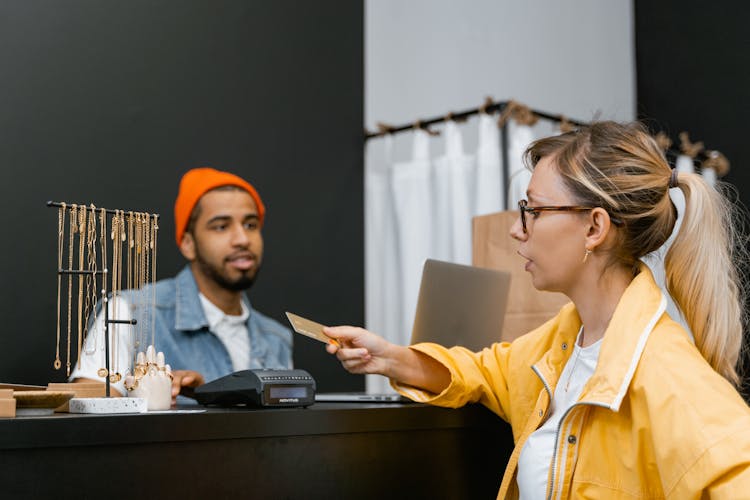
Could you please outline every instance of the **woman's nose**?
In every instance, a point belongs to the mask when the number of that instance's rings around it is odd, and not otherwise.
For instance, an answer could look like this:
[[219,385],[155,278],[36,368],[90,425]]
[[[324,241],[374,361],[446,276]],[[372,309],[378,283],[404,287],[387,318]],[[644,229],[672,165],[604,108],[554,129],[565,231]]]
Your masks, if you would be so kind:
[[521,241],[525,241],[528,236],[526,232],[524,232],[520,217],[519,215],[513,224],[510,229],[510,236],[515,239]]

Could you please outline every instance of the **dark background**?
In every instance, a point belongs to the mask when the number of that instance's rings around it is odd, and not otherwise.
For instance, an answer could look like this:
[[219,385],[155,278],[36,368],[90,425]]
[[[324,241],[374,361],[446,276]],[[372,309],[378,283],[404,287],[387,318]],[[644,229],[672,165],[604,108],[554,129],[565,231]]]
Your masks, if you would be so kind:
[[[703,141],[707,149],[720,150],[731,161],[731,170],[724,179],[735,186],[744,207],[750,206],[750,172],[747,159],[747,121],[750,116],[750,37],[747,24],[750,19],[750,3],[737,1],[701,2],[693,0],[667,0],[661,1],[635,0],[637,96],[639,118],[644,119],[652,130],[664,130],[672,139],[675,146],[679,146],[679,131],[688,131],[692,142]],[[750,352],[745,350],[745,397],[750,400],[749,380]],[[748,344],[747,330],[744,343]]]
[[[285,309],[331,324],[363,324],[363,25],[363,2],[345,0],[248,2],[243,0],[95,1],[20,0],[0,2],[0,199],[5,221],[0,254],[0,311],[4,326],[0,339],[0,382],[44,384],[65,379],[64,370],[52,370],[55,348],[57,210],[44,205],[50,200],[161,214],[157,276],[170,277],[184,265],[174,242],[173,204],[181,175],[191,167],[209,166],[234,172],[253,182],[267,206],[264,267],[249,297],[256,308],[283,322]],[[295,365],[313,373],[321,390],[363,390],[364,378],[347,374],[319,343],[295,335]]]

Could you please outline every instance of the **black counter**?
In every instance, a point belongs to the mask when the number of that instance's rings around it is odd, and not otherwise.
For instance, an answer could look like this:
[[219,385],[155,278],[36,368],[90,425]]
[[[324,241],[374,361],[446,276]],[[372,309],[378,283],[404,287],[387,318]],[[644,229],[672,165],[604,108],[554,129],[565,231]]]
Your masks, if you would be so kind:
[[0,468],[2,475],[0,498],[74,498],[78,499],[153,498],[295,498],[495,498],[513,440],[507,424],[480,405],[453,410],[417,404],[366,404],[318,403],[305,409],[209,409],[205,412],[120,415],[68,415],[0,419]]

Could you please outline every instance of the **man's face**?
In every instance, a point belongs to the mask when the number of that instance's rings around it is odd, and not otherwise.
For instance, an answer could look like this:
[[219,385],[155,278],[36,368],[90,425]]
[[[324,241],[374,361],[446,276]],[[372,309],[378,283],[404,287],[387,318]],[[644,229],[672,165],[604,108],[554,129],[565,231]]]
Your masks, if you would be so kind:
[[183,254],[193,265],[194,273],[201,273],[196,278],[199,284],[207,280],[227,290],[238,291],[248,289],[252,284],[261,266],[263,251],[263,242],[257,208],[253,199],[245,190],[215,190],[207,192],[199,201],[198,215],[193,224],[190,232],[186,232],[180,248]]

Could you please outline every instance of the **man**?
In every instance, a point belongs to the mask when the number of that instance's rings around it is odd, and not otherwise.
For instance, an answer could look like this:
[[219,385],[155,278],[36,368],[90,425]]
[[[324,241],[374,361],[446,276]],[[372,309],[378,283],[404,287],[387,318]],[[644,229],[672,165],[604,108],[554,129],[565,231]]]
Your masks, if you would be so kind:
[[[172,396],[174,401],[178,394],[191,395],[192,389],[209,381],[236,371],[252,368],[292,368],[292,335],[288,329],[253,309],[243,292],[251,287],[261,267],[263,252],[262,228],[265,215],[265,207],[253,186],[236,175],[207,168],[196,168],[183,175],[175,205],[176,241],[188,264],[176,277],[159,281],[138,291],[125,291],[116,301],[110,301],[110,314],[120,319],[136,318],[140,328],[149,331],[152,325],[157,350],[163,352],[173,374]],[[72,380],[104,380],[97,373],[103,365],[102,318],[97,318],[81,355],[81,361],[71,375]],[[125,372],[133,359],[134,328],[121,325],[111,342],[115,354],[111,373]],[[112,385],[121,393],[126,393],[121,380]],[[142,336],[150,343],[151,334]]]

